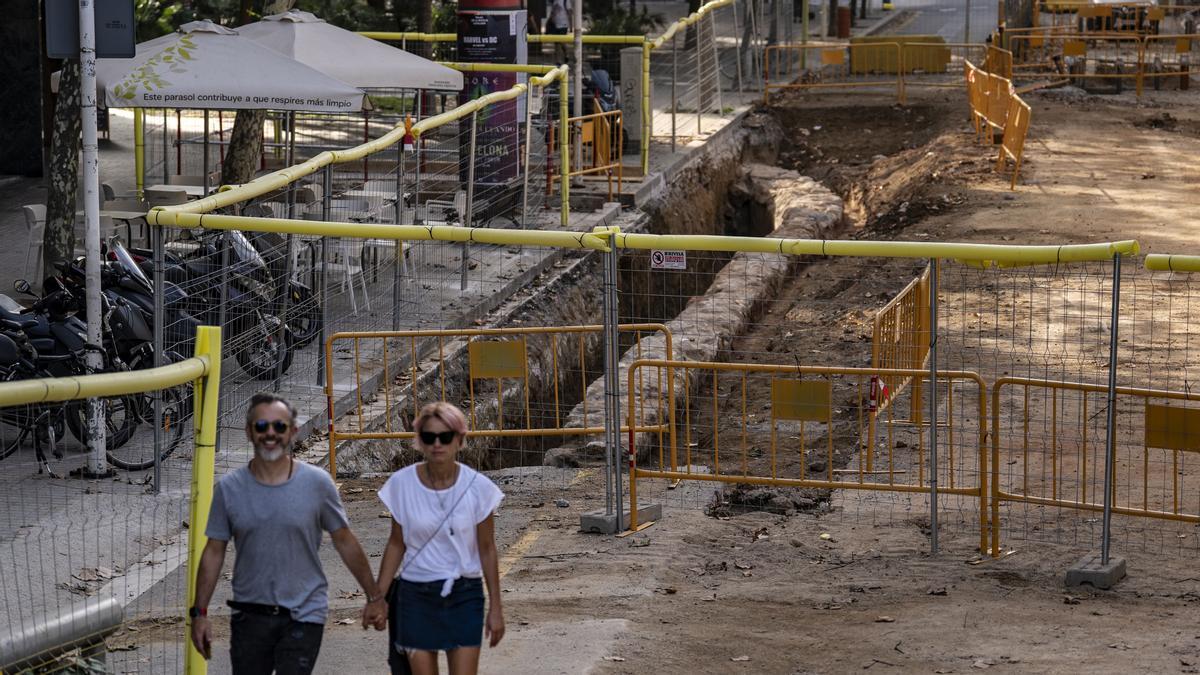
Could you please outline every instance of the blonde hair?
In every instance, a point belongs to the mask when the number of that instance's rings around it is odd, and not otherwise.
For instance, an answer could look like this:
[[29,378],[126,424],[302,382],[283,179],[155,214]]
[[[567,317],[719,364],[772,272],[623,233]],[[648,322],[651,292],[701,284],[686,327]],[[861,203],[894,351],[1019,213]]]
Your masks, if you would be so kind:
[[426,404],[420,411],[413,422],[413,431],[419,435],[427,421],[436,418],[460,436],[466,437],[468,430],[466,416],[459,408],[445,401]]

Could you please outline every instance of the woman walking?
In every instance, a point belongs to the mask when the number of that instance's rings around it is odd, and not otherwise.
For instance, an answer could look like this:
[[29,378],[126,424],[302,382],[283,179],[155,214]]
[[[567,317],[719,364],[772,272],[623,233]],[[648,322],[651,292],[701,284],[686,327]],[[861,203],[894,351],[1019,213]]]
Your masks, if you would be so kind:
[[[391,588],[389,596],[389,662],[393,673],[437,674],[438,651],[446,651],[450,675],[472,675],[477,672],[482,636],[485,632],[492,648],[500,642],[505,630],[501,601],[493,515],[504,494],[485,476],[456,461],[467,432],[466,418],[458,408],[444,401],[424,406],[414,421],[417,448],[425,459],[393,474],[378,493],[393,517],[390,537],[384,552],[379,573],[379,588]],[[483,586],[486,582],[488,601],[485,619]]]

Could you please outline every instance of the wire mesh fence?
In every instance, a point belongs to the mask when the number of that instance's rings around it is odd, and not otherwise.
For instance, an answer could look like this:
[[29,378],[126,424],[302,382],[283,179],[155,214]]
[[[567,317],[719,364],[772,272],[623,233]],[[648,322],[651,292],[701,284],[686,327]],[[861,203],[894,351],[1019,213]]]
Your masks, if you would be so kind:
[[[213,429],[210,416],[192,417],[192,377],[207,377],[209,360],[189,359],[163,369],[139,372],[136,377],[101,375],[48,382],[34,393],[38,401],[0,407],[0,431],[7,457],[0,520],[0,611],[9,630],[0,640],[0,664],[7,671],[65,672],[126,671],[181,672],[184,668],[184,609],[187,605],[188,524],[192,519],[192,489],[197,483],[190,464],[167,459],[192,460],[198,444],[206,445],[211,459],[211,436],[193,435],[192,430]],[[83,397],[98,385],[124,393],[103,399],[106,418],[108,474],[87,474],[88,449],[80,443]],[[156,468],[153,458],[154,423],[151,399],[157,395],[172,401],[159,433],[170,439]],[[9,379],[3,395],[10,403],[23,385]],[[17,371],[29,364],[6,364],[6,371]],[[210,483],[212,463],[201,464]],[[187,418],[175,417],[187,408]],[[160,389],[155,382],[171,381]]]

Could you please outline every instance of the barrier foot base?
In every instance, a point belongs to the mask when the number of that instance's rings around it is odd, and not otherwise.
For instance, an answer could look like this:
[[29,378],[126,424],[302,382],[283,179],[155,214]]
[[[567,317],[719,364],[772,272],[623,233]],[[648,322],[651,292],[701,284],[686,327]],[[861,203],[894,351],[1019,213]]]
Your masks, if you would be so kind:
[[1107,590],[1113,587],[1126,576],[1126,562],[1124,558],[1111,556],[1107,565],[1102,564],[1100,553],[1094,553],[1084,557],[1074,566],[1067,570],[1065,582],[1066,586],[1073,587],[1089,584],[1095,588]]
[[[617,525],[617,513],[607,513],[602,509],[581,514],[580,519],[580,530],[585,533],[615,534],[619,532]],[[638,520],[643,523],[660,520],[662,516],[662,505],[655,503],[644,504],[638,503]],[[622,516],[622,523],[627,524],[630,520],[630,511],[625,507]]]
[[650,521],[640,522],[636,529],[628,529],[616,535],[619,538],[623,538],[640,532],[654,525],[657,521],[652,520]]

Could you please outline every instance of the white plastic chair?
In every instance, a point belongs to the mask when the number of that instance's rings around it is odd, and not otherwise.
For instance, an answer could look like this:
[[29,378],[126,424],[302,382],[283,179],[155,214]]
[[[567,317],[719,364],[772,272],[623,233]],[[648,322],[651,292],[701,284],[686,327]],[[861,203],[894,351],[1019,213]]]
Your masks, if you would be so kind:
[[[324,273],[341,276],[342,282],[341,291],[349,293],[353,313],[358,314],[358,305],[354,287],[355,276],[358,280],[366,309],[370,311],[369,297],[362,259],[363,246],[361,241],[356,239],[330,238],[328,243],[331,260],[324,265]],[[321,214],[305,213],[305,220],[322,220]],[[321,267],[320,261],[317,267]]]

